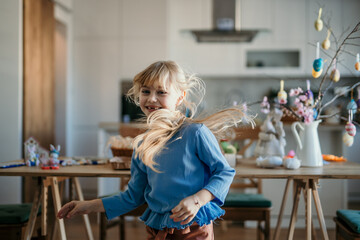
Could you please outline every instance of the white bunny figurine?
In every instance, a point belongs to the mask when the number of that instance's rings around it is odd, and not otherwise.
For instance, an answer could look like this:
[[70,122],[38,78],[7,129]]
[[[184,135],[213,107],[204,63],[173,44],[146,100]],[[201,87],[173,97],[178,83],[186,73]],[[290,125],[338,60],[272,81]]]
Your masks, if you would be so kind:
[[35,151],[36,151],[36,146],[34,145],[30,145],[32,146],[27,146],[28,151],[29,155],[29,157],[26,161],[26,165],[29,166],[37,166],[39,165],[39,161],[38,156]]

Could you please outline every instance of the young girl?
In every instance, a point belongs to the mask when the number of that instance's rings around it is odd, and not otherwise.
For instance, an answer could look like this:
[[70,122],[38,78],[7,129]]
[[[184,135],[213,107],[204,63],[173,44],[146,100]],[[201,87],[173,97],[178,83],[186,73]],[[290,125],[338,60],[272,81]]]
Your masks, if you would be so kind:
[[131,167],[131,179],[128,184],[128,189],[118,195],[89,201],[73,201],[64,205],[57,214],[58,218],[69,218],[81,214],[87,214],[93,212],[105,212],[108,219],[124,214],[136,208],[146,202],[149,206],[140,219],[145,222],[149,239],[214,239],[212,222],[225,213],[220,207],[224,202],[235,173],[234,169],[229,166],[222,153],[214,134],[218,136],[247,117],[239,108],[226,109],[201,120],[194,119],[196,107],[202,99],[205,91],[203,82],[198,77],[186,75],[176,63],[171,61],[160,61],[152,64],[143,71],[136,75],[128,95],[141,109],[147,117],[146,127],[147,131],[134,139],[134,151]]

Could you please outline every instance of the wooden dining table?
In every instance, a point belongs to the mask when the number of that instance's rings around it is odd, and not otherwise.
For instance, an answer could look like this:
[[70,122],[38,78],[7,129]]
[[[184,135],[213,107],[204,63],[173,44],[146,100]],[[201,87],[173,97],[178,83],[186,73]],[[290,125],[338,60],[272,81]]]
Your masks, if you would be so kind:
[[[351,162],[341,162],[328,164],[317,168],[308,168],[302,167],[295,170],[286,169],[282,167],[274,168],[262,168],[258,167],[253,159],[241,159],[235,168],[236,172],[235,178],[250,178],[273,179],[287,179],[287,183],[284,190],[283,198],[273,239],[275,240],[279,238],[280,228],[286,200],[288,195],[290,186],[292,181],[294,186],[293,203],[290,223],[288,230],[288,239],[293,239],[299,201],[302,191],[305,201],[306,231],[306,239],[312,239],[312,223],[311,215],[312,211],[311,200],[313,197],[321,230],[324,239],[329,239],[326,228],[320,200],[318,192],[319,179],[360,179],[360,164]],[[0,176],[27,176],[36,177],[39,179],[28,224],[25,233],[25,239],[30,239],[32,234],[38,210],[44,195],[44,187],[46,182],[50,182],[53,190],[54,202],[54,207],[56,212],[60,209],[61,205],[59,191],[57,183],[58,179],[65,177],[67,178],[88,177],[119,177],[130,176],[130,170],[113,170],[109,163],[104,165],[86,165],[61,167],[57,170],[43,170],[38,167],[28,167],[24,166],[4,169],[0,169]],[[60,229],[61,239],[66,239],[65,227],[63,220],[56,219]],[[83,198],[80,185],[77,185],[78,194]],[[88,233],[89,240],[93,236]],[[89,224],[87,228],[91,228]]]
[[289,240],[293,239],[297,214],[301,192],[303,192],[305,203],[305,214],[306,236],[307,240],[311,239],[315,235],[312,223],[312,210],[311,201],[313,197],[323,239],[327,240],[329,239],[326,227],[322,208],[318,190],[320,179],[360,179],[360,164],[352,162],[335,162],[319,167],[301,167],[295,170],[285,169],[284,167],[270,168],[261,168],[256,166],[255,159],[243,159],[236,165],[236,174],[235,178],[250,178],[273,179],[287,179],[286,185],[284,191],[281,205],[276,227],[273,236],[273,240],[279,239],[280,229],[286,201],[291,184],[293,182],[293,203],[290,221],[287,236]]
[[[0,176],[19,176],[34,177],[38,179],[31,211],[23,239],[29,240],[31,239],[40,205],[42,205],[41,226],[41,235],[46,237],[47,231],[47,216],[46,212],[47,206],[47,200],[48,188],[50,185],[53,198],[53,205],[56,213],[61,209],[61,200],[59,188],[59,182],[66,179],[71,179],[74,184],[77,195],[79,200],[84,200],[83,195],[78,177],[119,177],[130,176],[130,170],[114,170],[110,164],[100,164],[98,165],[87,165],[67,166],[52,170],[45,170],[39,167],[29,167],[25,166],[0,169]],[[67,240],[64,221],[65,220],[56,218],[56,226],[58,230],[59,228],[60,240]],[[88,215],[83,215],[84,222],[88,239],[90,240],[94,239],[89,220]],[[22,162],[22,160],[16,160],[12,163]]]

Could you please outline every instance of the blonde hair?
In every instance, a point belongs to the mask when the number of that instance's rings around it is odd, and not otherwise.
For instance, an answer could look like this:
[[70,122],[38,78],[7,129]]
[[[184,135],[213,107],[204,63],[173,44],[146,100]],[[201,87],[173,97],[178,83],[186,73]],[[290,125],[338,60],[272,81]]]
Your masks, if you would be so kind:
[[[242,107],[236,106],[222,110],[211,115],[200,119],[194,119],[197,107],[201,102],[205,93],[205,85],[203,81],[194,75],[188,75],[183,71],[179,65],[172,61],[160,61],[152,64],[133,78],[133,86],[126,95],[133,100],[135,104],[139,105],[140,88],[144,86],[151,86],[155,83],[159,83],[165,90],[169,87],[173,87],[178,93],[185,92],[185,96],[181,104],[176,111],[172,111],[165,109],[160,109],[151,113],[146,120],[144,127],[147,131],[142,134],[137,136],[134,140],[135,156],[140,157],[144,164],[156,172],[160,172],[154,167],[157,163],[154,160],[155,156],[159,154],[166,144],[174,135],[185,122],[190,123],[201,123],[208,127],[218,139],[223,136],[229,129],[235,126],[244,120],[254,126],[253,117],[246,115]],[[184,111],[191,114],[185,117]]]

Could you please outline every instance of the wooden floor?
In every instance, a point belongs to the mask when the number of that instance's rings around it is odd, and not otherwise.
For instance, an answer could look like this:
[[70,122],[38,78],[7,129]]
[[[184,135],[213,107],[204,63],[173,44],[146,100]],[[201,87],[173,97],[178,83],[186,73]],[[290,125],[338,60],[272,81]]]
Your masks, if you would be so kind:
[[[256,233],[255,229],[251,228],[243,228],[238,224],[232,223],[228,223],[227,226],[228,226],[225,232],[218,221],[218,224],[214,224],[215,239],[218,240],[256,240]],[[81,217],[77,217],[77,218],[65,221],[68,240],[72,240],[87,239],[83,222]],[[142,240],[146,239],[145,225],[139,220],[135,219],[136,220],[130,220],[126,222],[126,240]],[[119,239],[119,227],[114,227],[107,230],[107,239],[112,240]],[[94,239],[99,239],[99,228],[96,222],[96,214],[90,216],[90,220],[92,224]],[[305,239],[305,229],[295,229],[294,240],[301,240]],[[335,231],[332,229],[328,229],[329,239],[331,240],[335,240]],[[286,229],[282,229],[280,239],[286,239],[287,231]],[[322,239],[320,233],[321,232],[317,232],[317,239]]]
[[[252,228],[243,228],[238,224],[229,222],[227,225],[227,230],[225,231],[221,225],[219,220],[214,226],[215,238],[217,240],[252,240],[256,239],[256,230]],[[70,219],[65,220],[66,232],[68,240],[78,240],[87,239],[84,225],[81,216]],[[126,240],[142,240],[146,238],[145,225],[139,220],[135,219],[131,220],[131,219],[126,222]],[[99,227],[97,223],[97,214],[90,214],[90,220],[94,236],[94,240],[99,240]],[[114,240],[119,239],[119,229],[117,226],[107,230],[107,240]],[[295,228],[294,240],[301,240],[305,239],[305,229]],[[335,233],[334,229],[328,229],[329,239],[331,240],[335,240]],[[282,240],[287,238],[287,229],[282,229],[280,235],[280,239]],[[360,210],[360,203],[356,203],[354,204],[349,204],[348,208]],[[319,230],[317,230],[317,239],[322,239],[321,235]],[[271,237],[273,234],[273,228],[272,230]]]

